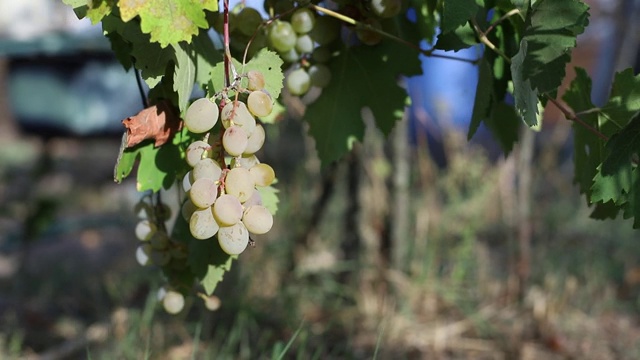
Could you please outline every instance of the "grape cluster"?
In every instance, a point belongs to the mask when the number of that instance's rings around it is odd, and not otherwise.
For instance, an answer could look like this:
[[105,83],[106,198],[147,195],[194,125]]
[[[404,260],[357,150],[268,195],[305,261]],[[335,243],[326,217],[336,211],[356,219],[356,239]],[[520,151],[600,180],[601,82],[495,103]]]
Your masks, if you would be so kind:
[[162,267],[172,266],[173,268],[186,266],[187,250],[185,244],[174,240],[168,235],[163,224],[170,217],[170,210],[166,205],[160,204],[155,207],[143,200],[136,205],[136,210],[138,214],[139,220],[135,228],[135,233],[136,237],[140,242],[136,251],[136,259],[139,264],[144,266],[155,265]]
[[204,140],[198,140],[190,144],[186,150],[186,160],[192,169],[183,177],[182,186],[188,197],[182,208],[182,215],[189,223],[190,232],[194,238],[204,240],[216,235],[222,250],[231,255],[237,255],[243,252],[250,242],[250,233],[259,235],[267,233],[273,225],[273,216],[262,203],[261,196],[257,188],[271,185],[275,179],[275,173],[272,167],[259,161],[255,154],[263,145],[265,140],[265,132],[263,126],[257,122],[255,117],[267,116],[272,112],[273,101],[264,89],[265,83],[263,75],[258,71],[250,71],[241,78],[245,80],[246,86],[235,86],[236,98],[222,98],[221,103],[221,111],[218,105],[207,98],[198,99],[191,104],[185,113],[184,124],[188,130],[194,133],[202,133],[211,131],[220,119],[223,129],[219,144],[226,155],[232,158],[229,167],[224,166],[225,156],[219,156],[215,159],[216,153],[213,146]]

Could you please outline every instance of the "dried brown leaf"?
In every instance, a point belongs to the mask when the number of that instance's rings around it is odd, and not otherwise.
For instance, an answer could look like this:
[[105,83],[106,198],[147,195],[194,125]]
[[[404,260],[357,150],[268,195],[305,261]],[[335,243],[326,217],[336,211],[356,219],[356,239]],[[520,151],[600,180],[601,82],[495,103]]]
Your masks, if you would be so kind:
[[164,101],[144,109],[134,116],[126,118],[122,122],[127,130],[127,137],[126,148],[132,147],[148,139],[154,139],[156,148],[162,145],[171,139],[175,133],[181,129],[182,125],[182,121],[173,111],[171,106],[168,102]]

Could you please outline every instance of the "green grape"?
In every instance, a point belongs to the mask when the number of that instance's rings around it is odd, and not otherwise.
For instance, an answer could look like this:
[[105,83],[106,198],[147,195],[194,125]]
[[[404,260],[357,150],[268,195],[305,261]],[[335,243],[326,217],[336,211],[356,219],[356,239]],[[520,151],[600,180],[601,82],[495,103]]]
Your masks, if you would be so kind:
[[163,296],[162,303],[163,307],[166,312],[173,315],[180,313],[183,309],[185,305],[185,299],[183,295],[176,291],[170,290]]
[[323,64],[315,64],[308,68],[308,73],[310,77],[311,84],[318,87],[323,88],[329,84],[331,80],[331,72],[327,66]]
[[192,143],[187,147],[186,152],[186,160],[189,165],[193,167],[198,162],[203,158],[203,156],[207,154],[211,147],[208,143],[203,141],[199,140]]
[[338,20],[330,16],[318,16],[314,27],[310,33],[311,38],[320,45],[328,45],[338,38],[340,34],[341,24]]
[[249,172],[251,175],[256,186],[268,186],[272,184],[275,179],[275,173],[272,167],[267,164],[262,163],[254,166],[249,169]]
[[[356,34],[359,40],[364,44],[372,46],[377,44],[382,41],[382,35],[374,31],[364,28],[360,28],[356,30]],[[367,24],[376,29],[382,29],[380,22],[375,19],[371,18],[366,18],[363,22]]]
[[279,54],[282,59],[285,63],[295,63],[299,61],[300,59],[300,54],[294,49],[296,48],[293,48],[288,51],[284,52],[279,52]]
[[[248,139],[247,146],[244,151],[243,156],[253,154],[261,149],[265,141],[266,134],[264,129],[262,125],[258,124],[251,135],[250,135]],[[249,168],[251,167],[246,167]]]
[[191,200],[187,199],[183,204],[181,208],[181,214],[184,220],[188,222],[189,222],[192,214],[197,210],[199,210],[197,206],[195,206]]
[[294,9],[295,5],[293,0],[264,0],[264,8],[267,13],[272,12],[276,14],[284,14],[289,12]]
[[184,191],[184,192],[188,192],[191,188],[193,181],[192,173],[193,172],[189,171],[184,176],[182,180],[182,187]]
[[240,157],[236,157],[231,160],[231,167],[233,168],[240,167],[248,169],[252,167],[260,162],[256,156],[252,154],[250,155],[243,155]]
[[191,188],[189,192],[189,197],[193,203],[195,205],[199,208],[206,208],[211,206],[214,202],[217,196],[217,186],[215,181],[211,179],[207,178],[200,178],[193,183]]
[[378,16],[382,18],[388,18],[393,17],[399,14],[402,8],[402,0],[371,0],[370,6],[374,13]]
[[234,225],[227,227],[221,227],[218,233],[218,241],[223,251],[230,255],[237,255],[243,252],[247,247],[249,240],[249,233],[242,222],[239,222]]
[[[213,25],[214,30],[220,34],[223,34],[224,28],[223,30],[224,22],[224,14],[223,12],[219,12],[214,20]],[[236,30],[237,21],[236,20],[236,14],[231,12],[229,12],[229,32],[232,33]]]
[[204,240],[210,238],[216,234],[219,229],[219,225],[215,220],[211,207],[203,209],[199,209],[193,212],[190,218],[189,223],[190,232],[195,239]]
[[245,226],[249,232],[260,235],[268,232],[272,228],[273,224],[273,216],[264,206],[260,205],[253,205],[248,207],[247,207],[243,214],[242,222]]
[[217,162],[210,158],[206,158],[199,161],[190,172],[194,181],[198,180],[202,178],[207,178],[217,182],[220,178],[223,171]]
[[312,11],[307,8],[302,8],[295,11],[291,17],[291,25],[294,31],[299,34],[306,34],[314,28],[315,20],[315,16]]
[[318,63],[324,63],[328,62],[331,58],[332,57],[332,53],[328,46],[317,46],[313,51],[312,55],[312,59],[316,61]]
[[259,191],[256,189],[254,189],[251,196],[250,196],[248,200],[243,203],[243,206],[246,208],[253,205],[263,205],[262,198]]
[[251,134],[256,126],[256,121],[247,108],[246,104],[242,102],[238,101],[231,101],[223,107],[221,115],[222,123],[225,129],[230,127],[233,124],[237,125],[243,128],[247,134]]
[[279,52],[286,52],[292,49],[295,45],[296,40],[297,36],[290,23],[285,21],[276,21],[268,30],[268,40],[272,47]]
[[150,258],[150,254],[152,250],[151,245],[146,243],[138,246],[135,253],[136,259],[137,262],[142,266],[146,266],[151,264]]
[[170,239],[168,235],[165,232],[161,231],[156,231],[151,237],[149,240],[149,243],[153,249],[164,249],[169,245]]
[[194,133],[203,133],[211,130],[218,120],[219,112],[218,105],[205,98],[200,98],[193,102],[187,109],[184,119],[184,126],[190,131]]
[[239,126],[233,125],[226,129],[223,135],[222,139],[222,143],[225,150],[229,155],[234,156],[240,156],[245,150],[247,146],[248,142],[248,137],[246,132]]
[[307,53],[311,53],[314,49],[314,43],[310,36],[308,35],[302,35],[297,38],[296,42],[295,49],[297,52],[302,54]]
[[167,265],[170,261],[171,260],[170,255],[166,250],[154,249],[152,249],[150,253],[150,258],[152,263],[158,266],[163,266]]
[[273,108],[272,100],[270,96],[266,93],[262,91],[252,91],[249,95],[247,99],[247,105],[248,109],[254,116],[263,117],[268,116],[271,112]]
[[237,197],[240,202],[246,201],[251,195],[255,186],[253,178],[249,171],[245,168],[238,167],[230,170],[227,174],[225,180],[225,189],[226,193]]
[[309,74],[302,68],[298,68],[287,75],[285,82],[286,87],[292,95],[300,96],[305,94],[308,90],[311,84],[311,80]]
[[248,36],[252,36],[261,24],[263,20],[261,15],[256,9],[249,7],[244,7],[236,16],[236,18],[238,29],[241,33]]
[[155,224],[146,219],[138,222],[135,228],[135,234],[137,239],[141,241],[148,241],[153,235],[157,230],[157,228]]
[[240,202],[237,197],[228,194],[224,194],[218,198],[213,207],[213,214],[216,221],[219,225],[224,226],[231,226],[237,223],[242,217],[243,208]]
[[247,88],[247,89],[251,91],[255,91],[264,89],[265,85],[265,82],[264,77],[262,73],[256,70],[251,70],[247,72],[248,83]]
[[153,214],[153,210],[151,205],[141,200],[134,206],[134,213],[137,215],[138,219],[148,219]]

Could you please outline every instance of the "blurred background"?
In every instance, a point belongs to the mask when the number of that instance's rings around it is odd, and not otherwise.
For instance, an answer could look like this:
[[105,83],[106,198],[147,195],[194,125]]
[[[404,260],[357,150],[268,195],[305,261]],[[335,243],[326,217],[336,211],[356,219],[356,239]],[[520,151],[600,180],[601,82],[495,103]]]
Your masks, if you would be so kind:
[[[116,186],[112,175],[123,129],[120,121],[143,108],[134,74],[122,71],[100,29],[77,19],[68,7],[55,0],[0,0],[0,359],[373,359],[640,359],[640,240],[631,223],[620,219],[602,222],[589,219],[590,211],[573,184],[570,124],[556,110],[548,109],[541,132],[522,131],[521,140],[508,157],[497,155],[497,146],[483,130],[469,145],[465,138],[477,81],[474,67],[460,62],[423,58],[424,76],[405,79],[414,102],[388,140],[370,126],[364,139],[344,161],[322,171],[296,105],[282,121],[268,129],[268,140],[260,157],[273,166],[279,176],[280,204],[273,230],[258,245],[243,254],[214,294],[220,302],[218,310],[210,311],[196,298],[180,316],[166,315],[156,301],[156,293],[163,284],[159,270],[137,265],[134,206],[140,199],[133,177]],[[640,49],[640,0],[591,0],[591,25],[580,38],[571,66],[586,67],[594,80],[594,103],[605,102],[613,71],[635,65],[637,74]],[[473,58],[481,50],[471,49],[459,56]]]

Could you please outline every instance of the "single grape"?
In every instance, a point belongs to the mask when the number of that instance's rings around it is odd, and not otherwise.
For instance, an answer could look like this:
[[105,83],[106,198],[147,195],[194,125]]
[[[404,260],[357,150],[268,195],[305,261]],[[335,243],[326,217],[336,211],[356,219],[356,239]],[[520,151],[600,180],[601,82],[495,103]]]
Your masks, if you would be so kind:
[[189,226],[192,236],[196,239],[202,240],[210,238],[218,232],[219,226],[215,220],[213,214],[211,207],[204,209],[199,209],[193,212],[189,221]]
[[193,182],[192,171],[188,171],[184,176],[182,180],[182,187],[184,191],[184,192],[188,192],[191,188]]
[[260,205],[253,205],[248,207],[247,207],[243,214],[242,222],[245,226],[249,232],[260,235],[268,232],[272,228],[273,224],[273,216],[264,206]]
[[329,61],[331,59],[332,55],[330,48],[327,46],[318,46],[313,50],[312,57],[317,63],[325,63]]
[[264,77],[262,73],[256,70],[251,70],[247,72],[248,83],[247,88],[247,89],[251,91],[255,91],[264,89],[265,85],[265,82]]
[[[356,29],[356,34],[359,40],[364,44],[372,46],[377,44],[382,41],[382,36],[380,33],[364,28]],[[375,29],[382,29],[380,22],[375,19],[371,18],[366,18],[363,22],[369,25]]]
[[218,181],[220,179],[222,172],[221,168],[217,162],[210,158],[206,158],[201,160],[196,164],[191,172],[193,180],[195,181],[202,178],[208,178],[214,181]]
[[341,26],[340,21],[330,16],[317,16],[315,25],[310,33],[311,38],[315,41],[320,45],[328,45],[338,38],[340,31]]
[[[223,34],[224,18],[224,13],[222,12],[218,12],[216,17],[213,22],[213,26],[214,30],[220,34]],[[236,20],[236,14],[232,12],[228,12],[229,19],[228,24],[229,28],[229,32],[232,33],[236,30],[237,21]]]
[[193,202],[189,199],[187,199],[183,204],[181,208],[181,214],[184,220],[188,222],[189,222],[190,219],[192,214],[197,210],[199,210],[199,208],[193,204]]
[[194,133],[203,133],[211,130],[218,120],[219,112],[218,105],[206,98],[200,98],[193,102],[187,109],[184,119],[184,126],[190,131]]
[[248,137],[246,132],[240,126],[233,125],[226,129],[223,135],[222,139],[222,143],[225,150],[229,155],[234,156],[240,156],[245,150],[247,146],[248,142]]
[[214,180],[207,178],[200,178],[193,183],[191,188],[189,192],[189,197],[193,203],[195,205],[199,208],[206,208],[211,206],[214,202],[217,196],[217,191],[218,191],[216,183]]
[[243,128],[247,134],[251,134],[256,126],[256,121],[247,108],[246,104],[242,102],[238,101],[231,101],[223,107],[221,115],[222,122],[225,129],[235,124]]
[[251,135],[249,136],[247,146],[244,151],[243,156],[253,154],[261,149],[265,141],[266,134],[264,129],[262,125],[258,124]]
[[138,222],[135,228],[135,234],[137,239],[141,241],[148,241],[157,230],[156,225],[147,219]]
[[285,82],[286,87],[292,95],[300,96],[306,93],[310,87],[311,81],[309,74],[302,68],[298,68],[287,75]]
[[196,163],[200,161],[206,153],[210,150],[211,146],[207,143],[203,141],[199,140],[192,143],[187,147],[186,152],[186,160],[189,165],[193,167]]
[[315,16],[312,11],[307,8],[302,8],[295,11],[291,17],[291,25],[294,31],[300,34],[306,34],[314,28],[315,22]]
[[203,294],[199,294],[199,295],[203,301],[206,308],[210,311],[215,311],[219,309],[221,305],[221,299],[214,295],[207,296]]
[[134,206],[134,213],[137,215],[138,219],[147,219],[151,217],[153,213],[153,210],[151,205],[141,200]]
[[247,105],[248,109],[254,116],[263,117],[268,116],[271,112],[273,108],[272,100],[270,96],[266,93],[262,91],[252,91],[249,95],[247,99]]
[[326,65],[322,64],[315,64],[308,68],[308,73],[310,77],[311,83],[314,86],[324,88],[330,83],[331,79],[331,71]]
[[263,20],[261,15],[256,9],[249,7],[244,7],[236,16],[237,26],[239,31],[243,34],[248,36],[252,36],[261,24]]
[[246,201],[251,195],[255,186],[255,183],[251,174],[246,168],[238,167],[230,170],[227,174],[225,180],[225,189],[226,193],[237,197],[240,202]]
[[279,54],[282,59],[285,63],[295,63],[299,61],[300,59],[300,54],[295,50],[297,49],[293,48],[288,51],[284,52],[279,52]]
[[297,52],[302,54],[307,53],[311,53],[314,49],[314,43],[310,36],[308,35],[302,35],[297,38],[296,42],[295,49]]
[[221,227],[217,235],[219,244],[224,252],[230,255],[237,255],[243,252],[247,247],[249,240],[249,233],[242,222],[239,222],[234,225],[227,227]]
[[156,231],[151,237],[149,240],[149,243],[153,249],[164,249],[169,245],[170,239],[168,235],[163,231]]
[[243,203],[243,206],[246,208],[253,205],[263,205],[262,198],[259,191],[255,188],[248,200]]
[[236,157],[231,160],[231,167],[233,168],[240,167],[248,169],[261,162],[259,160],[256,156],[252,154],[250,155],[244,155],[240,157]]
[[167,313],[174,315],[180,313],[183,309],[185,305],[185,299],[183,295],[176,291],[170,290],[167,291],[162,300],[163,307]]
[[268,38],[269,42],[273,48],[279,52],[286,52],[292,49],[295,45],[296,40],[297,36],[290,23],[285,21],[276,21],[268,30]]
[[275,178],[275,173],[272,167],[267,164],[262,163],[256,165],[249,169],[249,173],[250,173],[254,181],[255,185],[260,186],[268,186],[274,182]]
[[167,265],[170,261],[171,259],[170,255],[166,250],[162,249],[152,249],[149,255],[152,263],[158,266],[163,266]]
[[146,266],[151,264],[150,258],[149,254],[151,253],[152,249],[150,245],[145,243],[138,246],[135,253],[136,259],[137,262],[142,266]]
[[237,223],[242,217],[243,208],[240,202],[237,197],[228,194],[224,194],[217,199],[212,208],[213,214],[218,224],[222,226],[231,226]]
[[169,252],[171,258],[180,260],[185,259],[188,257],[187,249],[186,246],[177,246],[169,248]]
[[371,0],[370,6],[374,13],[378,16],[382,18],[389,18],[397,15],[401,12],[402,6],[402,0]]

